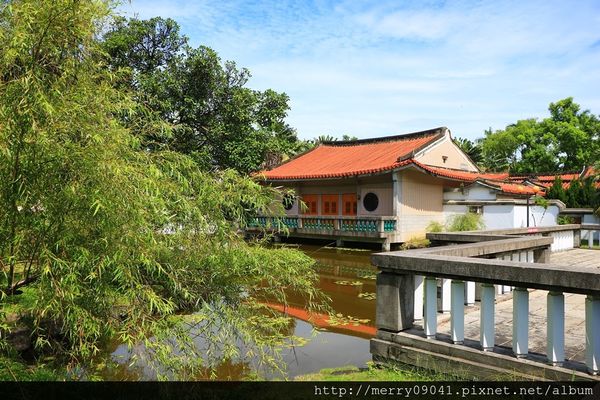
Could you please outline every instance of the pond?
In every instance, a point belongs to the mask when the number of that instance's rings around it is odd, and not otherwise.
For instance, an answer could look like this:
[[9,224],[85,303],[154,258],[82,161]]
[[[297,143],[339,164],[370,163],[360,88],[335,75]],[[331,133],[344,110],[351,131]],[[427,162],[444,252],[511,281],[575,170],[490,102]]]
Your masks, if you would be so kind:
[[[298,248],[317,261],[316,267],[319,275],[318,287],[331,298],[335,316],[333,320],[329,315],[309,316],[305,310],[305,305],[300,298],[290,297],[285,311],[281,305],[271,305],[276,309],[283,311],[294,318],[290,331],[294,336],[305,339],[298,345],[293,344],[283,349],[282,354],[286,369],[286,376],[266,371],[255,371],[253,367],[246,364],[225,363],[217,369],[217,379],[240,379],[257,374],[266,379],[292,379],[299,375],[316,372],[321,369],[351,365],[361,367],[371,360],[369,349],[369,340],[375,333],[375,275],[377,271],[370,263],[371,251],[340,249],[308,245],[303,245]],[[152,374],[140,367],[135,371],[127,367],[130,355],[126,346],[120,345],[114,347],[110,357],[119,364],[119,368],[112,368],[100,374],[105,380],[126,380],[153,379]]]

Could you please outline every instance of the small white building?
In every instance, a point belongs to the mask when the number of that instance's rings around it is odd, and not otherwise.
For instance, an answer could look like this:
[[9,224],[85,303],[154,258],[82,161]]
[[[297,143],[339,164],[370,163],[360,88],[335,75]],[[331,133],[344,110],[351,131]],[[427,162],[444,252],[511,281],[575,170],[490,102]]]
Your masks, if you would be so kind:
[[548,200],[546,207],[536,204],[530,193],[522,191],[524,185],[490,180],[478,180],[466,186],[458,188],[445,188],[444,193],[444,215],[447,221],[455,215],[469,212],[481,214],[486,229],[501,229],[531,227],[552,226],[558,224],[558,215],[565,207],[563,203],[557,200]]

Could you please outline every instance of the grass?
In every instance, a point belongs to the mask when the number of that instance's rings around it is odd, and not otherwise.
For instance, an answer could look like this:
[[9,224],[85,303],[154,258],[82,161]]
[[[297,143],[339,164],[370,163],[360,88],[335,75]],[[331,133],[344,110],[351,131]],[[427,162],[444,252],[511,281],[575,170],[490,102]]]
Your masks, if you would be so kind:
[[[588,249],[588,240],[582,239],[581,238],[580,247],[581,248]],[[593,247],[591,248],[596,250],[600,249],[600,245],[596,245],[594,241]]]
[[308,374],[299,376],[294,380],[301,381],[428,381],[455,380],[455,378],[418,369],[400,368],[392,366],[379,366],[369,362],[367,368],[359,368],[355,366],[349,366],[323,369],[316,373]]

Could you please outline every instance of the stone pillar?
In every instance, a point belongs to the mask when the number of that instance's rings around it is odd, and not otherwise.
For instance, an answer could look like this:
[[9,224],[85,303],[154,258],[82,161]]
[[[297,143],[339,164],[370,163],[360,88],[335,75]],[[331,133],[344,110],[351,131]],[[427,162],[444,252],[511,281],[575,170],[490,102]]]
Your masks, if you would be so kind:
[[585,305],[586,317],[586,363],[589,374],[597,375],[600,371],[600,297],[596,296],[587,296]]
[[581,244],[581,239],[582,233],[581,229],[578,229],[573,231],[573,247],[575,248],[579,248]]
[[415,281],[414,286],[415,284],[414,295],[414,320],[423,320],[423,306],[424,306],[423,302],[424,296],[424,276],[420,275],[415,275],[414,277]]
[[476,287],[475,282],[470,281],[466,281],[464,287],[465,285],[465,305],[467,305],[471,306],[475,304],[476,291]]
[[495,344],[495,286],[492,284],[482,284],[481,287],[480,322],[480,343],[483,351],[493,351]]
[[424,321],[423,323],[424,329],[427,339],[435,339],[437,331],[437,280],[433,277],[426,277],[424,281]]
[[564,361],[564,329],[564,295],[560,292],[549,292],[547,296],[547,352],[548,362],[555,366],[561,366]]
[[528,325],[529,303],[528,305],[529,295],[526,288],[516,288],[513,292],[513,309],[512,344],[513,352],[517,358],[525,358],[528,354]]
[[442,279],[441,296],[441,307],[440,311],[443,313],[449,313],[451,309],[451,280],[449,279]]
[[383,233],[385,232],[384,227],[384,222],[383,218],[380,218],[377,222],[377,232],[379,233]]
[[389,252],[391,249],[391,243],[387,238],[382,244],[382,251],[387,252]]
[[462,344],[464,341],[464,325],[465,285],[463,281],[457,280],[451,280],[451,333],[453,344]]
[[407,274],[397,274],[386,272],[377,273],[376,286],[376,324],[377,328],[395,332],[397,332],[413,327],[413,318],[414,306],[413,302],[414,290],[414,276]]

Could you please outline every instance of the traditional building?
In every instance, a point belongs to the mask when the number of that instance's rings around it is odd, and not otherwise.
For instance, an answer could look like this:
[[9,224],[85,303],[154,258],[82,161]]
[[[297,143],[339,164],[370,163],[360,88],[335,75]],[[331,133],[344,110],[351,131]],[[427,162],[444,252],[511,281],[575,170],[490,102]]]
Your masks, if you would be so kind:
[[[526,204],[528,198],[542,192],[538,186],[509,181],[506,173],[482,173],[469,157],[454,143],[447,128],[443,127],[416,133],[362,140],[325,142],[269,171],[264,171],[260,174],[267,184],[294,190],[296,198],[286,203],[286,222],[290,236],[310,238],[330,239],[339,245],[346,241],[374,242],[381,243],[384,249],[389,249],[391,244],[404,242],[424,236],[427,226],[434,221],[443,224],[450,215],[469,211],[483,213],[484,221],[494,226],[503,224],[512,226],[526,223],[514,215],[514,207]],[[495,207],[512,205],[510,221]],[[255,222],[255,226],[268,224],[266,215]],[[504,222],[496,224],[496,218]]]

